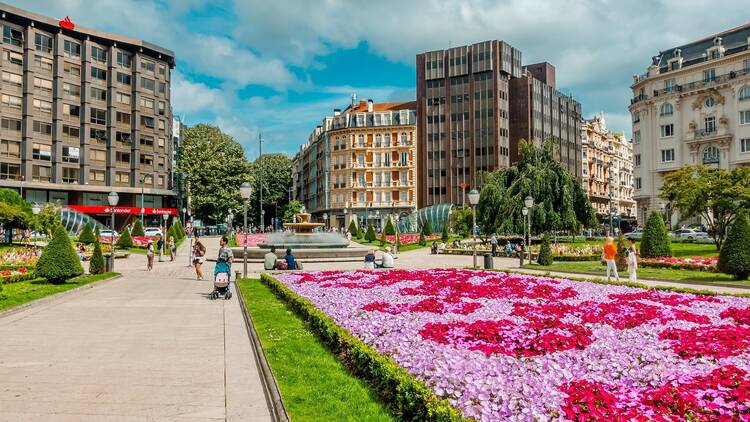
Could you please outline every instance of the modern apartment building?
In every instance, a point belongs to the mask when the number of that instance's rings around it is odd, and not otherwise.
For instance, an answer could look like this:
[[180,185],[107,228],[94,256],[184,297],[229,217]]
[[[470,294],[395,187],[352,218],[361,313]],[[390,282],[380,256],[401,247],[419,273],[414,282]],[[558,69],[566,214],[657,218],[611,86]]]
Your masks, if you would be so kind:
[[[652,58],[652,63],[644,75],[634,75],[633,96],[629,109],[632,115],[635,171],[635,197],[641,224],[650,210],[660,210],[669,205],[658,197],[666,175],[684,165],[699,164],[727,169],[750,165],[750,32],[750,23],[742,26],[702,38],[696,41],[662,51]],[[673,214],[672,223],[677,220]]]
[[111,190],[119,193],[118,224],[124,223],[128,215],[144,213],[158,218],[165,212],[175,215],[173,190],[171,184],[172,160],[170,88],[170,71],[174,64],[174,55],[171,51],[144,41],[76,26],[69,18],[56,20],[0,3],[0,25],[3,30],[0,91],[2,97],[0,139],[0,186],[18,189],[29,202],[58,202],[68,207],[104,219],[110,212],[106,196]]
[[324,118],[321,125],[315,128],[294,159],[293,170],[293,186],[295,198],[303,203],[316,221],[326,222],[333,227],[347,227],[351,218],[356,218],[361,227],[369,223],[382,228],[388,218],[397,215],[407,215],[415,211],[417,182],[415,167],[416,111],[414,102],[375,103],[371,100],[357,102],[353,95],[352,104],[342,111],[336,108],[332,115]]
[[604,218],[611,216],[626,218],[636,217],[637,212],[633,198],[633,144],[623,135],[613,133],[607,130],[605,119],[601,116],[596,116],[592,119],[584,120],[580,134],[582,145],[582,181],[596,213]]
[[465,204],[467,190],[482,186],[482,173],[510,165],[518,159],[517,146],[521,138],[539,142],[550,137],[556,141],[558,158],[575,174],[580,177],[580,130],[581,108],[578,102],[556,91],[554,67],[546,63],[522,67],[521,52],[505,42],[495,40],[418,54],[416,58],[417,76],[417,164],[419,179],[418,204],[420,208],[441,203]]

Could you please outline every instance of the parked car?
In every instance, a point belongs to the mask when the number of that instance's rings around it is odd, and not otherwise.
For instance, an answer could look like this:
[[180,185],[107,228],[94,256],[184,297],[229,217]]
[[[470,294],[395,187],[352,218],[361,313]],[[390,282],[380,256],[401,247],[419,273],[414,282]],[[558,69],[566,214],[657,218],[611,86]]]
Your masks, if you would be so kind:
[[708,233],[700,231],[693,229],[680,229],[673,232],[673,236],[678,239],[695,240],[701,238],[708,238]]
[[160,228],[156,227],[146,227],[144,230],[144,235],[147,237],[151,237],[162,236],[162,232]]
[[100,237],[105,238],[118,237],[119,235],[117,232],[110,229],[103,229],[105,230],[100,230]]
[[639,228],[625,234],[624,237],[626,239],[640,240],[642,238],[643,234],[643,230]]

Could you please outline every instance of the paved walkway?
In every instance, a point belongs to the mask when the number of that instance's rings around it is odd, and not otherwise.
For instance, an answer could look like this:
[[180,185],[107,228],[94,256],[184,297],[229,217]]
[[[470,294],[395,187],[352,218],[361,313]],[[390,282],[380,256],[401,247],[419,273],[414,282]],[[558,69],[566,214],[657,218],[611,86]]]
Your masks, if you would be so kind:
[[[196,281],[193,270],[187,267],[187,243],[180,248],[177,262],[156,263],[154,272],[145,271],[145,255],[132,255],[126,260],[116,260],[116,271],[123,273],[123,278],[34,307],[0,319],[0,421],[266,421],[270,418],[258,371],[236,296],[230,300],[209,301],[205,295],[213,288],[209,281]],[[210,254],[214,256],[218,247],[216,239],[206,239]],[[205,267],[206,276],[212,274],[213,263]]]

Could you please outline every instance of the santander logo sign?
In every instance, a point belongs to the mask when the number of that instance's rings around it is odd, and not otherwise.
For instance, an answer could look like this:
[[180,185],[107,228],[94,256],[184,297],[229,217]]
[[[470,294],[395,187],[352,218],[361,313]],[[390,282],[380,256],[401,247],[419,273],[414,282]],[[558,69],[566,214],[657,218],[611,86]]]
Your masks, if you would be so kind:
[[64,19],[59,21],[59,26],[65,29],[73,30],[75,27],[75,25],[67,15]]

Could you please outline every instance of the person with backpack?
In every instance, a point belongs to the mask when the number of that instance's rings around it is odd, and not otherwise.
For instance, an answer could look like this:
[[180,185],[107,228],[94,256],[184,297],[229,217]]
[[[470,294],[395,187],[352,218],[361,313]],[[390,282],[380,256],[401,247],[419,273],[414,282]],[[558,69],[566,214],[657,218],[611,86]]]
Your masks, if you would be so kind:
[[193,265],[196,272],[197,280],[203,280],[203,274],[201,268],[202,265],[205,261],[205,257],[206,249],[204,245],[203,246],[196,236],[196,241],[193,247],[193,252],[192,250],[193,258]]
[[154,255],[155,255],[154,246],[153,240],[149,239],[147,245],[147,270],[150,271],[153,269]]

